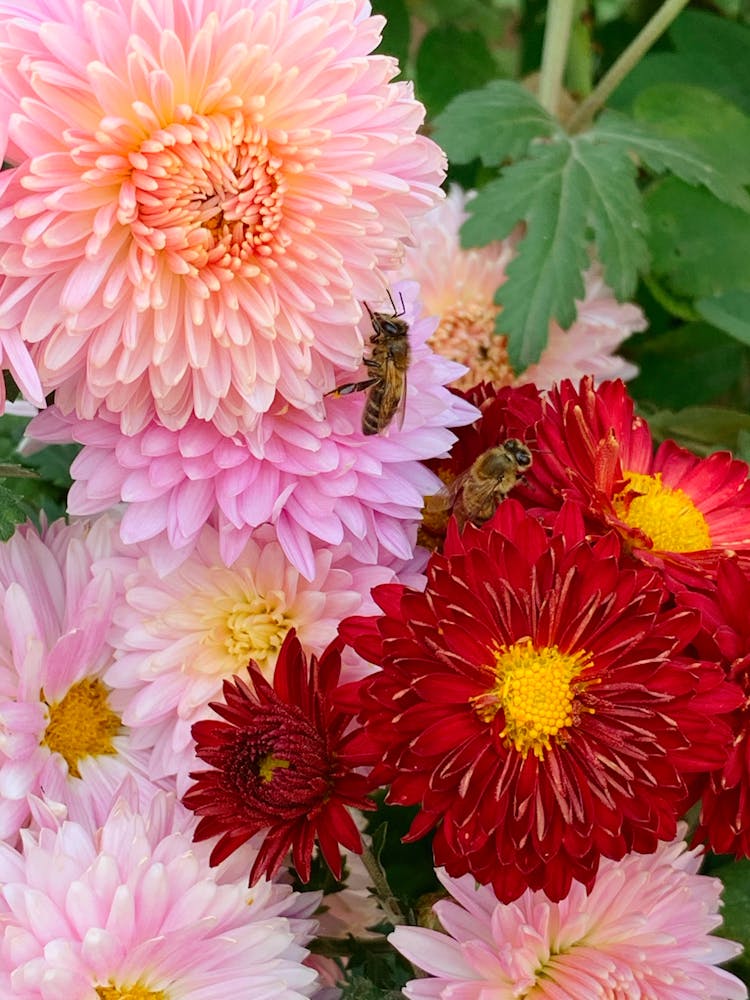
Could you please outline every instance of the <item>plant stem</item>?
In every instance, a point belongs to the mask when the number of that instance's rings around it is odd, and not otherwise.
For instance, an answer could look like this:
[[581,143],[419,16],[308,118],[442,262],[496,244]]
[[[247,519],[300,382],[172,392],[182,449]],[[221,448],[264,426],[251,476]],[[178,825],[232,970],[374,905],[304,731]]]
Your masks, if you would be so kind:
[[601,79],[591,94],[578,107],[566,124],[567,130],[571,134],[581,131],[589,125],[598,111],[621,82],[687,4],[689,0],[666,0],[663,4]]
[[361,857],[364,865],[372,881],[372,886],[379,901],[383,911],[389,921],[394,927],[407,922],[389,885],[384,871],[369,846],[365,842]]
[[579,99],[587,97],[593,88],[593,69],[592,32],[593,18],[588,9],[588,0],[576,0],[575,9],[565,73],[565,84],[570,93]]
[[547,16],[544,37],[538,96],[540,104],[551,114],[556,114],[561,92],[563,75],[567,58],[570,33],[575,6],[575,0],[550,0],[547,10]]

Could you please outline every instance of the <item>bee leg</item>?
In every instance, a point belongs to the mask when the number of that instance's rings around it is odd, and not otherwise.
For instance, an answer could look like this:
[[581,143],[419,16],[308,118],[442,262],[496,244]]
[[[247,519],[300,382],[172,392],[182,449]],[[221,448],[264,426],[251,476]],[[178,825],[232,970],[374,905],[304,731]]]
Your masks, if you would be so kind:
[[358,382],[346,384],[338,387],[324,395],[338,397],[369,389],[379,380],[376,377]]

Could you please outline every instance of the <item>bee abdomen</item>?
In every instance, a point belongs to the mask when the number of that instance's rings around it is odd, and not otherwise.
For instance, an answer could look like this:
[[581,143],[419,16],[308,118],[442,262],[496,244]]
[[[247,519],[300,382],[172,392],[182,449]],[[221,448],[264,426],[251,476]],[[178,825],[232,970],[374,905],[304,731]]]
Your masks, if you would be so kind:
[[369,391],[363,411],[362,416],[362,430],[364,435],[373,435],[379,433],[382,428],[387,421],[384,421],[384,415],[382,412],[382,402],[384,394],[384,387],[381,383],[377,383]]

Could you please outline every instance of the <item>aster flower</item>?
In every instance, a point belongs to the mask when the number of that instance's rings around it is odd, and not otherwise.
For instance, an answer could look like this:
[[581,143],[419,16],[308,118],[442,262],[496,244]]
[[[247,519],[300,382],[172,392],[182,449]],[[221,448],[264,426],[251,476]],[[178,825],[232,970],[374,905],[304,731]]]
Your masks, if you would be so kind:
[[384,291],[383,269],[398,263],[411,218],[427,210],[439,197],[445,157],[432,141],[415,133],[425,114],[407,82],[391,82],[398,72],[396,60],[372,53],[379,44],[383,19],[371,17],[367,0],[326,0],[289,4],[279,0],[210,0],[197,6],[189,0],[154,5],[146,0],[105,0],[83,4],[43,0],[28,4],[0,2],[0,119],[9,122],[8,154],[15,166],[0,193],[2,267],[0,337],[6,357],[26,343],[46,393],[57,387],[57,404],[88,419],[105,403],[128,434],[142,429],[153,416],[175,430],[197,415],[229,434],[254,425],[279,397],[300,410],[317,405],[339,371],[357,365],[363,349],[361,300],[378,299]]
[[669,579],[699,579],[701,575],[714,574],[721,554],[729,550],[750,557],[750,489],[747,465],[722,451],[701,459],[668,439],[655,452],[646,420],[634,415],[633,403],[621,381],[608,382],[595,389],[592,378],[585,377],[577,388],[566,380],[548,394],[544,402],[542,418],[535,425],[535,462],[526,496],[529,506],[556,511],[564,497],[584,506],[591,530],[616,530],[636,557],[666,570]]
[[312,655],[307,663],[298,639],[292,630],[284,641],[276,666],[272,688],[254,664],[249,667],[251,687],[238,677],[223,686],[224,702],[211,705],[223,721],[198,721],[193,727],[197,755],[213,769],[191,774],[197,780],[182,799],[200,818],[195,835],[197,841],[219,836],[211,854],[211,863],[219,863],[261,830],[265,836],[250,874],[251,884],[261,873],[273,877],[290,848],[294,866],[302,881],[309,881],[312,852],[316,842],[326,863],[337,878],[341,876],[340,844],[356,853],[362,853],[361,835],[347,808],[369,809],[375,807],[366,794],[374,787],[370,779],[354,771],[347,748],[357,729],[349,731],[353,715],[335,703],[335,695],[340,673],[340,642],[330,644],[319,659]]
[[496,290],[505,282],[507,266],[514,257],[517,239],[514,235],[480,248],[461,248],[459,230],[468,215],[465,204],[473,195],[453,185],[447,198],[414,224],[415,238],[413,248],[407,248],[405,262],[398,276],[415,279],[421,284],[424,303],[429,312],[440,317],[440,323],[430,342],[439,353],[470,368],[454,385],[463,390],[481,381],[501,385],[533,383],[543,389],[562,379],[592,373],[597,380],[620,377],[627,380],[637,374],[637,368],[614,353],[623,341],[633,333],[645,329],[646,319],[636,305],[618,303],[604,282],[600,266],[594,263],[584,276],[585,297],[577,303],[577,318],[566,332],[554,322],[550,324],[548,342],[539,361],[520,374],[514,372],[508,358],[506,337],[495,334],[495,321],[500,309],[494,302]]
[[663,1000],[745,1000],[748,991],[739,979],[717,966],[739,954],[741,946],[711,934],[720,924],[720,880],[697,874],[701,857],[681,840],[662,844],[650,855],[631,853],[618,862],[604,860],[590,893],[577,881],[563,900],[554,903],[541,892],[528,891],[510,905],[498,901],[489,887],[476,886],[470,875],[455,880],[440,870],[437,874],[451,897],[433,906],[445,933],[422,928],[399,927],[388,937],[394,947],[431,976],[408,983],[403,992],[410,999],[460,996],[464,1000],[517,1000],[591,1000],[609,998]]
[[117,518],[105,516],[94,521],[69,524],[57,520],[40,534],[30,523],[18,528],[10,540],[0,546],[0,837],[11,840],[29,819],[29,796],[44,793],[67,806],[74,818],[88,798],[104,808],[111,794],[129,773],[136,779],[145,803],[155,791],[146,771],[147,753],[134,747],[131,735],[122,722],[123,703],[102,679],[114,656],[107,635],[118,594],[112,573],[93,574],[93,563],[113,555],[119,542]]
[[314,540],[318,539],[330,545],[351,544],[353,558],[372,565],[411,559],[423,496],[434,492],[440,484],[421,461],[446,453],[455,437],[447,428],[472,421],[476,410],[443,386],[455,376],[458,367],[433,353],[426,343],[435,321],[419,316],[415,284],[394,285],[395,300],[404,302],[412,353],[403,428],[394,423],[384,435],[365,436],[360,429],[365,393],[326,398],[324,420],[316,421],[309,412],[292,409],[278,399],[255,434],[226,437],[215,427],[193,417],[179,432],[153,422],[140,433],[127,437],[120,432],[117,416],[102,410],[96,419],[82,421],[51,408],[33,420],[27,434],[49,442],[76,440],[85,445],[70,469],[75,481],[69,496],[69,511],[87,514],[103,510],[122,500],[129,504],[122,521],[122,537],[129,544],[151,539],[150,553],[162,573],[187,556],[193,548],[203,525],[210,519],[219,532],[222,561],[232,564],[257,526],[272,522],[288,559],[310,580],[315,574]]
[[658,840],[674,837],[677,818],[689,803],[688,778],[725,763],[731,733],[723,716],[739,705],[741,695],[717,664],[693,661],[683,654],[699,623],[690,611],[665,610],[666,593],[658,573],[642,567],[622,568],[614,534],[589,545],[577,507],[565,506],[550,540],[541,524],[512,499],[504,501],[485,531],[467,524],[462,535],[449,530],[444,555],[432,555],[423,594],[393,584],[377,588],[373,595],[385,614],[377,619],[355,618],[341,623],[341,635],[360,653],[382,669],[359,683],[363,731],[352,746],[356,760],[375,765],[371,779],[391,784],[387,802],[420,806],[406,839],[415,840],[435,828],[434,859],[454,876],[470,872],[482,883],[491,883],[500,900],[511,901],[528,888],[543,890],[555,901],[565,897],[574,878],[591,887],[601,857],[620,858],[629,850],[653,851]]
[[[115,660],[103,678],[124,699],[123,722],[130,727],[136,741],[151,749],[148,772],[154,777],[177,776],[178,793],[186,790],[188,772],[197,766],[190,725],[212,715],[207,703],[220,698],[224,679],[242,673],[252,659],[266,678],[271,681],[283,639],[294,628],[304,652],[319,655],[336,635],[338,624],[345,615],[376,612],[369,593],[372,586],[395,579],[388,567],[366,567],[351,560],[346,547],[336,549],[319,543],[314,548],[314,575],[309,582],[287,560],[270,525],[258,528],[230,569],[222,564],[218,532],[208,525],[203,528],[191,557],[163,578],[154,569],[147,544],[118,559],[117,572],[123,580],[123,599],[117,603],[109,639],[115,650]],[[346,670],[349,680],[370,670],[357,657]]]
[[[303,918],[310,906],[286,888],[260,882],[250,894],[240,881],[224,881],[221,871],[212,871],[198,846],[191,843],[192,816],[171,798],[160,792],[144,814],[132,800],[118,799],[99,828],[73,821],[41,828],[40,832],[22,831],[22,853],[0,844],[0,991],[4,997],[28,1000],[146,997],[195,1000],[200,997],[241,996],[250,1000],[296,1000],[313,995],[315,972],[302,964],[315,922]],[[44,899],[44,920],[38,919],[39,899]]]
[[731,718],[734,739],[728,759],[722,767],[709,775],[702,792],[700,818],[695,837],[716,853],[750,857],[750,713],[750,621],[747,616],[750,605],[750,578],[733,559],[724,559],[719,566],[715,587],[701,591],[693,589],[679,591],[675,596],[679,605],[699,609],[703,626],[695,642],[703,656],[719,661],[725,668],[728,677],[741,688],[745,696],[742,704]]

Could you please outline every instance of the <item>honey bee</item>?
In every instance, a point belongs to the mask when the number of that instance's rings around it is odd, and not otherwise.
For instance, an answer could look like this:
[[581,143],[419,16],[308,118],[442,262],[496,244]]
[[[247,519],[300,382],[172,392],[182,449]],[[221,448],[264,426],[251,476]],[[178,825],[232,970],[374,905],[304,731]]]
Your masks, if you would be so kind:
[[479,527],[492,517],[498,506],[515,486],[532,463],[532,453],[524,443],[515,438],[509,438],[499,445],[483,452],[473,463],[467,472],[457,478],[449,489],[449,499],[460,528],[468,521]]
[[403,319],[404,309],[402,296],[401,301],[401,312],[397,313],[392,298],[393,314],[374,312],[364,303],[372,322],[373,332],[370,338],[371,354],[364,361],[369,378],[340,386],[327,395],[341,396],[360,391],[369,390],[362,416],[362,430],[365,435],[381,433],[388,427],[397,411],[402,424],[406,397],[407,373],[410,361],[410,347],[408,337],[408,323]]

